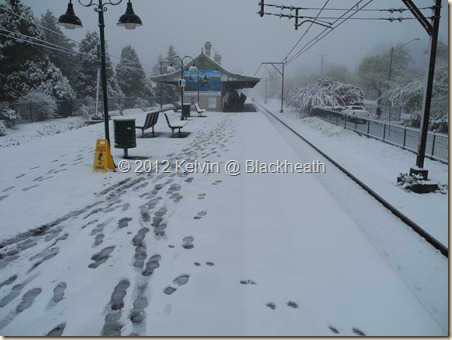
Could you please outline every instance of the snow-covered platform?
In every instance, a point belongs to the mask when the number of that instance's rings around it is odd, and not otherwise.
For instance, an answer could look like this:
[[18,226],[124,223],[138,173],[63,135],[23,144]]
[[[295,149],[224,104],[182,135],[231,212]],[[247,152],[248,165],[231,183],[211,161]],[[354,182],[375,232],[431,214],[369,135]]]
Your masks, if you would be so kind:
[[[173,138],[162,116],[155,128],[157,138],[137,138],[137,148],[128,150],[132,159],[122,160],[122,149],[111,148],[115,162],[124,169],[115,173],[92,173],[95,139],[103,137],[103,126],[95,125],[35,140],[31,143],[0,149],[3,164],[0,182],[0,209],[2,238],[0,253],[0,335],[51,335],[246,336],[390,335],[419,336],[448,335],[447,299],[448,261],[387,212],[349,183],[349,200],[357,199],[373,210],[372,219],[383,227],[394,226],[404,230],[390,238],[401,238],[401,248],[409,240],[406,251],[417,253],[424,263],[391,256],[393,248],[363,230],[360,215],[346,209],[325,184],[325,178],[338,175],[331,165],[301,146],[294,145],[262,112],[236,113],[209,113],[205,119],[189,118],[185,138]],[[418,266],[432,268],[427,279],[411,275]],[[137,124],[145,120],[145,114],[136,112]]]

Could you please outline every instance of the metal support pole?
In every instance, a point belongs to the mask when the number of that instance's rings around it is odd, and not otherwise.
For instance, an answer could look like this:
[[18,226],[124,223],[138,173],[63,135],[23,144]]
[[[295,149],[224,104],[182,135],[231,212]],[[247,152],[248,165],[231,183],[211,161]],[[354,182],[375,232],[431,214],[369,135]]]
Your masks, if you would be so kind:
[[99,112],[98,114],[99,102],[99,96],[100,78],[100,69],[98,66],[97,73],[96,91],[96,101],[95,116],[97,119]]
[[[180,89],[181,95],[181,120],[184,120],[183,111],[183,104],[184,92],[184,88],[181,82],[181,91]],[[181,80],[184,79],[184,73],[183,75],[184,70],[183,59],[181,59],[181,76],[180,78]]]
[[423,115],[421,121],[420,140],[418,146],[418,152],[416,162],[417,167],[424,168],[424,164],[426,145],[428,128],[430,112],[433,84],[438,37],[440,13],[441,7],[441,0],[436,0],[436,4],[433,13],[434,11],[432,30],[430,37],[430,56],[428,72],[426,82],[424,99],[423,106]]
[[106,64],[106,57],[105,38],[104,29],[105,25],[104,20],[104,11],[103,7],[102,0],[99,0],[99,6],[98,10],[99,18],[100,40],[101,50],[101,67],[102,79],[103,91],[104,113],[105,136],[110,146],[109,125],[108,99],[107,83]]
[[280,113],[283,113],[284,112],[283,109],[284,91],[284,63],[280,63],[282,64],[282,80],[281,97],[281,106]]
[[388,81],[390,81],[391,80],[392,70],[393,57],[394,49],[395,48],[391,47],[390,58],[389,68],[388,77]]
[[[268,64],[269,64],[274,67],[277,72],[282,76],[282,80],[281,97],[281,104],[280,113],[281,113],[285,112],[283,110],[284,90],[284,62],[262,62],[261,65]],[[278,64],[282,65],[282,69],[281,71],[274,65],[276,64]]]

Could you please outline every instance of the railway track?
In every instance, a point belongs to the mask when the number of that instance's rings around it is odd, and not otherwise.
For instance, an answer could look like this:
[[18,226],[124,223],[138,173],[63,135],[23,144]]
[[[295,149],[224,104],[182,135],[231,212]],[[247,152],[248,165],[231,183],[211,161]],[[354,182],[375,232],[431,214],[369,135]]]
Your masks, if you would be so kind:
[[363,189],[379,202],[393,214],[400,219],[414,231],[426,240],[430,244],[448,258],[448,248],[436,239],[421,227],[387,201],[381,196],[337,162],[296,131],[275,115],[264,107],[258,104],[254,104],[259,106],[259,110],[263,110],[270,115],[281,124],[302,140],[317,152],[319,153],[335,166],[342,172],[356,183]]

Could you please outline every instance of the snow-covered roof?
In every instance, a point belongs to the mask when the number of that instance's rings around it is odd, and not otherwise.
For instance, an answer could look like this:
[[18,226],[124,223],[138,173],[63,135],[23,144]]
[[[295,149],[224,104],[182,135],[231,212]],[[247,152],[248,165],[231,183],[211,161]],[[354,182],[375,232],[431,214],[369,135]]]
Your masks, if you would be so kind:
[[[200,70],[216,70],[221,72],[221,79],[222,83],[234,83],[235,86],[239,85],[242,88],[253,88],[260,80],[260,78],[249,76],[239,74],[231,72],[227,70],[204,53],[200,53],[191,63],[191,61],[184,66],[184,70],[188,70],[190,66],[194,65]],[[164,74],[151,77],[150,80],[160,83],[172,84],[176,85],[180,76],[180,70],[176,70],[176,71],[169,73]]]

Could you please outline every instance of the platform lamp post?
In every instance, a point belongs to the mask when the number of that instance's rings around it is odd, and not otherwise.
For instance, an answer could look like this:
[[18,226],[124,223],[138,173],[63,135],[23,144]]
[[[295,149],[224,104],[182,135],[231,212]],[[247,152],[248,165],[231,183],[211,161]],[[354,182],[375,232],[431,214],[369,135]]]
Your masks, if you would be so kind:
[[401,49],[410,43],[414,41],[418,41],[421,39],[419,38],[415,38],[411,40],[400,46],[395,49],[393,48],[395,47],[391,47],[390,58],[389,68],[388,77],[388,81],[392,80],[391,79],[392,73],[393,57],[394,51],[400,50]]
[[[389,68],[388,75],[388,82],[392,81],[391,80],[393,64],[394,55],[394,51],[396,51],[400,50],[404,47],[410,43],[414,41],[418,41],[421,39],[419,38],[415,38],[394,49],[394,47],[391,47],[390,56]],[[391,101],[389,101],[389,122],[391,122],[391,110],[392,104],[391,106]],[[390,85],[391,84],[387,85],[390,86]]]
[[[81,0],[77,1],[84,7],[90,7],[94,6],[94,11],[98,13],[98,24],[100,31],[101,61],[101,69],[103,89],[104,112],[105,136],[110,145],[109,130],[108,96],[107,89],[106,60],[104,26],[105,28],[104,14],[107,10],[106,4],[114,6],[119,4],[124,0],[98,0],[96,4],[96,0],[91,0],[86,4]],[[83,28],[80,18],[75,15],[73,7],[72,0],[69,0],[68,7],[66,13],[60,16],[57,23],[67,29]],[[126,13],[120,17],[117,25],[125,27],[127,29],[134,29],[138,26],[142,26],[142,22],[139,16],[136,15],[133,10],[131,0],[128,0]]]
[[170,61],[170,65],[167,69],[167,73],[172,73],[176,71],[176,69],[174,66],[174,60],[179,59],[181,65],[180,70],[180,78],[178,82],[179,88],[180,86],[181,106],[181,120],[184,120],[183,112],[184,92],[185,85],[184,72],[184,67],[185,67],[184,63],[185,59],[191,59],[191,64],[192,64],[189,68],[190,71],[194,71],[195,73],[198,69],[194,64],[194,59],[190,56],[184,56],[183,58],[177,55],[172,57]]

